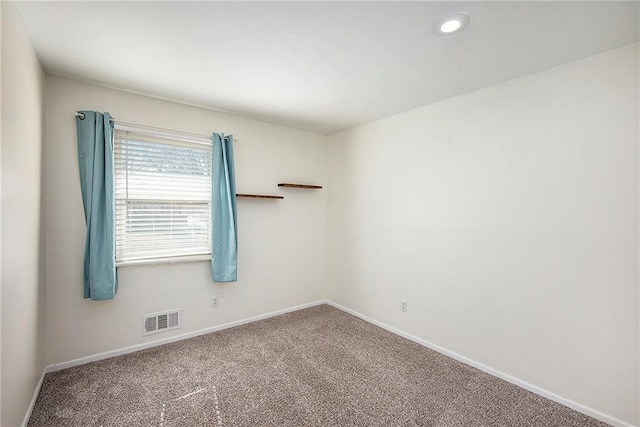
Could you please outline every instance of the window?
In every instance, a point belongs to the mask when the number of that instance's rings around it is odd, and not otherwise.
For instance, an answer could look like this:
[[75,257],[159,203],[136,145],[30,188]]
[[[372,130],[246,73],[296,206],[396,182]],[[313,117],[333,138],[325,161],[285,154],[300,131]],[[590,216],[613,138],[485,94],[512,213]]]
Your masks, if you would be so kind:
[[158,135],[142,129],[116,127],[114,142],[116,240],[116,264],[123,265],[144,262],[186,260],[204,258],[211,253],[211,183],[212,175],[211,142],[166,134]]

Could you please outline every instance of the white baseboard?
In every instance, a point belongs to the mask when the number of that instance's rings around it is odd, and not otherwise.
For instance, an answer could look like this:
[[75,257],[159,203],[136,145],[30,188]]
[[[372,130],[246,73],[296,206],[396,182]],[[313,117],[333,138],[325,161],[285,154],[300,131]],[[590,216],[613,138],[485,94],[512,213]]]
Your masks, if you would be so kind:
[[46,373],[53,372],[105,359],[138,351],[158,346],[183,340],[202,335],[226,329],[261,320],[287,313],[327,303],[326,299],[299,305],[280,310],[243,319],[195,331],[166,338],[109,351],[47,366],[45,370]]
[[24,418],[21,424],[21,427],[26,427],[28,423],[30,418],[38,396],[41,389],[46,372],[46,368],[44,368],[35,389],[31,400]]
[[633,425],[613,417],[564,397],[515,377],[492,368],[488,366],[432,343],[371,318],[358,312],[338,304],[327,300],[327,304],[400,336],[468,365],[523,388],[548,399],[552,400],[577,411],[601,421],[616,427],[634,427]]

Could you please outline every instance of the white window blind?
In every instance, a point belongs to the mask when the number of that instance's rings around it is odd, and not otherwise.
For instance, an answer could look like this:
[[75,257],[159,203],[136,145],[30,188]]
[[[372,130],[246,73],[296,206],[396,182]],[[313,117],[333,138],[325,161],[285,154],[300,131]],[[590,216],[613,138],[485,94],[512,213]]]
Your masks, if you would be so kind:
[[121,265],[131,263],[207,255],[211,253],[211,145],[181,137],[151,135],[143,130],[116,128],[114,139],[115,199],[116,221],[116,264]]

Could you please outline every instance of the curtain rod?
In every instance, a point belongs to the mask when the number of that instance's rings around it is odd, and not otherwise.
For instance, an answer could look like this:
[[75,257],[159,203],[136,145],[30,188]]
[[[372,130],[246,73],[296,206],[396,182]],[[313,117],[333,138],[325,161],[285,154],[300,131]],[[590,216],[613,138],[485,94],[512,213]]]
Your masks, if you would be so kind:
[[[137,127],[155,130],[167,132],[172,133],[177,133],[210,140],[212,136],[210,135],[204,135],[187,132],[170,129],[139,124],[135,123],[122,121],[111,118],[110,121],[116,124],[121,124],[121,125]],[[79,112],[75,112],[75,116],[81,118],[79,119],[84,120],[85,116],[84,114]],[[233,142],[238,142],[238,140],[234,138]]]

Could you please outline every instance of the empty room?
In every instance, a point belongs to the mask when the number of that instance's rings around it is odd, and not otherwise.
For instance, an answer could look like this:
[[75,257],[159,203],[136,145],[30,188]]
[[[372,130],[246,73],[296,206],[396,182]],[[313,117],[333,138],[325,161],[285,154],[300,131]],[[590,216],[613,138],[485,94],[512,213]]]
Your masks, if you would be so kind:
[[225,2],[157,1],[1,1],[0,426],[113,426],[558,426],[640,426],[640,1],[447,1]]

